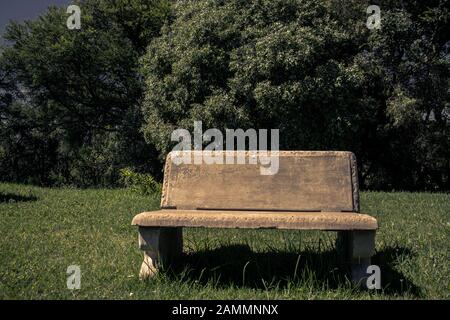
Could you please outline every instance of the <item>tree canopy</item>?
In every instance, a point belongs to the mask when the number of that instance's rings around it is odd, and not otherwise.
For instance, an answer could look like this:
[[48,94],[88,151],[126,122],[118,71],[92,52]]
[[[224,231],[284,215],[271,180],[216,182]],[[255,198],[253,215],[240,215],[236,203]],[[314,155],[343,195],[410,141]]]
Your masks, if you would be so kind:
[[143,92],[143,85],[138,68],[138,59],[149,41],[159,34],[159,30],[170,11],[169,2],[160,0],[107,1],[86,0],[79,3],[82,10],[82,29],[70,31],[65,24],[68,17],[65,8],[53,7],[35,21],[28,21],[22,24],[14,23],[9,25],[4,37],[12,44],[1,52],[0,69],[3,75],[1,85],[4,104],[0,111],[2,121],[0,129],[1,141],[0,149],[1,175],[7,179],[48,184],[59,183],[83,186],[115,183],[119,167],[129,166],[146,171],[152,171],[153,149],[147,145],[139,132],[142,117],[139,107],[140,98]]
[[448,10],[444,1],[412,2],[402,5],[395,1],[385,1],[379,4],[382,9],[382,25],[380,29],[369,30],[366,26],[368,4],[360,1],[306,1],[302,0],[214,1],[183,1],[176,6],[174,21],[163,28],[160,36],[152,41],[143,60],[143,68],[147,89],[143,104],[145,119],[144,131],[147,141],[155,145],[163,155],[171,149],[170,132],[177,127],[192,128],[194,120],[202,120],[206,128],[280,128],[280,149],[317,150],[353,150],[360,161],[362,185],[370,188],[448,190],[449,159],[448,112],[449,59],[444,53],[447,38]]

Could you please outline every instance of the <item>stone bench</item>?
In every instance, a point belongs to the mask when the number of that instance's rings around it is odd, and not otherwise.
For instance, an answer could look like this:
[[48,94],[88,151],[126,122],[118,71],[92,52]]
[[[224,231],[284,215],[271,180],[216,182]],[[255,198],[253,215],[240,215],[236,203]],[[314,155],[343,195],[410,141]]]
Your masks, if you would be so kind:
[[337,248],[342,259],[351,269],[352,281],[358,282],[367,277],[366,272],[375,249],[375,232],[378,227],[376,219],[368,215],[359,213],[359,193],[356,160],[352,152],[316,151],[281,151],[276,153],[279,157],[279,171],[272,175],[261,175],[260,164],[250,164],[248,160],[256,153],[246,151],[245,156],[245,164],[173,164],[174,153],[169,154],[166,161],[161,204],[161,210],[141,213],[134,217],[132,225],[138,226],[140,248],[144,253],[144,261],[141,266],[140,277],[145,278],[154,276],[160,264],[168,265],[182,255],[182,227],[233,228],[319,230],[338,231]]

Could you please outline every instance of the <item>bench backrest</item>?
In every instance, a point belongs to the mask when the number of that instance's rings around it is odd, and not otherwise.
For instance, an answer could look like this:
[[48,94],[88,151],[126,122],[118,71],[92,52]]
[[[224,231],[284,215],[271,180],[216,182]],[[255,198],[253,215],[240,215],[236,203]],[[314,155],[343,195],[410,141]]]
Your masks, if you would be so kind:
[[[262,175],[260,171],[260,164],[249,164],[249,157],[254,156],[256,151],[247,152],[245,164],[192,164],[176,164],[172,161],[175,156],[173,152],[168,155],[165,167],[161,207],[166,209],[251,210],[276,211],[334,211],[359,212],[359,196],[356,161],[354,154],[350,152],[324,151],[280,151],[271,155],[278,154],[279,168],[277,173],[273,175]],[[189,154],[194,156],[194,151]]]

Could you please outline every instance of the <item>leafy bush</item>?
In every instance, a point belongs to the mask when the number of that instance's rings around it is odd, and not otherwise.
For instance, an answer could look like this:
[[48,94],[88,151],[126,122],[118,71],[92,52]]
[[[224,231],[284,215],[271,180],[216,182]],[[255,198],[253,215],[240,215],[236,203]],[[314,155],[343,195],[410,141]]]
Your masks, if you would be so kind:
[[158,182],[149,174],[139,173],[135,172],[128,168],[120,169],[120,174],[122,181],[126,187],[130,188],[131,190],[140,194],[145,195],[160,194],[162,189],[162,185]]

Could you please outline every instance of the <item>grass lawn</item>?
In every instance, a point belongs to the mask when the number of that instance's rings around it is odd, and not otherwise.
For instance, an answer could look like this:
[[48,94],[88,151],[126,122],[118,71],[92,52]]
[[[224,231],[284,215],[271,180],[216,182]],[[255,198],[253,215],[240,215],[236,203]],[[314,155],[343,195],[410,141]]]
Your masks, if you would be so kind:
[[[159,208],[159,197],[144,197],[123,189],[109,190],[52,189],[12,184],[0,184],[0,299],[247,299],[424,299],[450,299],[449,259],[450,227],[450,194],[364,192],[361,196],[362,211],[378,218],[380,227],[376,240],[377,253],[373,260],[381,269],[383,291],[361,291],[351,286],[339,267],[334,249],[335,232],[254,230],[184,229],[184,267],[163,272],[153,281],[139,281],[138,272],[143,257],[137,247],[137,231],[129,224],[136,213]],[[66,286],[67,277],[66,270],[69,265],[79,265],[82,273],[81,290],[69,291]]]

